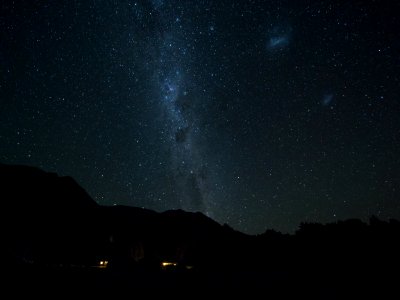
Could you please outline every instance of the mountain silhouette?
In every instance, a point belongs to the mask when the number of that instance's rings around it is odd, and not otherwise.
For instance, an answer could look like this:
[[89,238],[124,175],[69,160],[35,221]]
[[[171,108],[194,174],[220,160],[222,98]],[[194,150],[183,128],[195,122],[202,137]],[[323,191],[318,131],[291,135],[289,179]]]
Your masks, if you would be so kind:
[[63,177],[32,167],[0,164],[1,231],[4,256],[4,267],[9,285],[28,285],[39,292],[46,288],[40,282],[48,282],[59,289],[83,288],[92,291],[107,286],[110,291],[130,291],[132,286],[138,289],[190,289],[199,293],[218,288],[236,295],[234,291],[258,292],[262,291],[270,295],[291,296],[307,295],[311,298],[341,299],[346,291],[351,291],[352,295],[381,295],[385,292],[396,293],[400,263],[399,257],[400,222],[396,220],[383,221],[373,215],[368,223],[352,219],[327,224],[311,223],[302,223],[295,234],[283,234],[270,229],[259,235],[247,235],[215,221],[199,212],[186,212],[182,210],[171,210],[159,213],[148,209],[124,206],[100,206],[70,177]]
[[204,254],[220,243],[228,232],[243,236],[244,235],[218,223],[199,212],[194,213],[177,210],[160,213],[151,210],[134,207],[120,206],[100,206],[70,177],[61,177],[56,174],[45,172],[35,167],[6,165],[0,164],[0,173],[2,200],[2,208],[8,217],[3,227],[8,229],[4,233],[7,238],[7,249],[12,259],[47,264],[71,264],[94,265],[101,257],[109,259],[112,255],[112,264],[125,267],[149,261],[158,267],[162,260],[184,261],[187,263],[200,258],[195,255],[201,249]]

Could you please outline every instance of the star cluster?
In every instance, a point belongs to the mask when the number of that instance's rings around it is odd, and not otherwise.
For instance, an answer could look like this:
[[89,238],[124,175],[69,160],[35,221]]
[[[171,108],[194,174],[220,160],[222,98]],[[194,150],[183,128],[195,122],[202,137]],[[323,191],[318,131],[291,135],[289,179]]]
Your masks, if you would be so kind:
[[243,232],[257,234],[269,228],[292,233],[302,221],[328,222],[350,218],[369,218],[372,214],[384,219],[400,217],[400,121],[400,73],[399,64],[400,40],[398,36],[400,5],[393,1],[366,1],[356,4],[344,1],[210,1],[145,0],[137,1],[60,1],[46,2],[5,0],[0,7],[0,162],[31,165],[75,178],[98,203],[106,205],[120,204],[143,207],[160,211],[179,208],[190,211],[200,211]]

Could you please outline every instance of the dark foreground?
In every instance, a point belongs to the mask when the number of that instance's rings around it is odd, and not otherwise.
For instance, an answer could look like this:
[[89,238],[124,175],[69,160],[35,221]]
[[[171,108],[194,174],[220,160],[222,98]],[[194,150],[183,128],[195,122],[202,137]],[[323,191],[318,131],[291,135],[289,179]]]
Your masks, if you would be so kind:
[[[268,230],[257,236],[247,235],[215,221],[200,213],[187,212],[179,210],[160,213],[136,207],[106,207],[98,205],[72,178],[63,177],[27,166],[12,166],[0,164],[1,240],[3,253],[1,269],[1,290],[7,296],[2,299],[38,296],[47,296],[55,300],[68,295],[75,299],[109,296],[110,299],[133,298],[138,295],[182,296],[186,298],[209,297],[221,293],[224,299],[231,296],[241,296],[245,299],[261,298],[278,299],[389,299],[400,299],[400,220],[381,220],[372,216],[368,223],[355,219],[343,220],[328,224],[302,223],[294,234],[290,235]],[[174,264],[172,268],[165,269],[163,264]]]
[[106,296],[115,299],[125,299],[140,295],[154,296],[159,295],[189,298],[208,297],[219,295],[227,297],[239,296],[248,299],[387,299],[399,299],[398,273],[386,274],[371,274],[367,272],[354,274],[345,273],[328,276],[324,274],[313,274],[307,271],[273,272],[257,270],[239,271],[189,271],[171,270],[167,271],[133,270],[115,270],[94,268],[72,267],[51,267],[27,265],[20,265],[11,270],[7,268],[3,269],[2,276],[6,294],[11,293],[12,298],[32,296],[61,298],[66,296],[71,297],[102,297]]

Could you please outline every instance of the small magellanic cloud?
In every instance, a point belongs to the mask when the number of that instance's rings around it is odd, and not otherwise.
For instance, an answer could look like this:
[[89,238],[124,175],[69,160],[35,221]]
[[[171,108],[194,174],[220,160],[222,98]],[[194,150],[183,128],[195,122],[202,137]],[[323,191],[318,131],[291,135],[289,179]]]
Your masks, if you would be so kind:
[[323,106],[327,106],[331,104],[333,100],[334,96],[334,95],[330,93],[328,94],[324,94],[323,99],[322,97],[321,103]]

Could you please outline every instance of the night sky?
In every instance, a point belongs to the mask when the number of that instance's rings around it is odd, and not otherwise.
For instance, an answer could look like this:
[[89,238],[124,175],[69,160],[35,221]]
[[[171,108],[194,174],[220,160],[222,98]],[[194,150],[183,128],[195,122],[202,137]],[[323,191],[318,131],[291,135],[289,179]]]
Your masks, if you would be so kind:
[[72,176],[99,204],[136,206],[161,211],[180,208],[189,211],[200,211],[221,223],[250,234],[257,234],[269,229],[293,233],[301,222],[330,222],[352,218],[367,220],[373,214],[383,219],[400,217],[400,1],[260,1],[212,0],[186,1],[170,0],[136,1],[132,0],[104,1],[99,0],[17,1],[5,0],[0,5],[0,162],[35,166],[62,175]]

